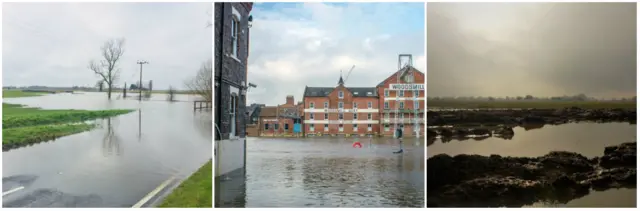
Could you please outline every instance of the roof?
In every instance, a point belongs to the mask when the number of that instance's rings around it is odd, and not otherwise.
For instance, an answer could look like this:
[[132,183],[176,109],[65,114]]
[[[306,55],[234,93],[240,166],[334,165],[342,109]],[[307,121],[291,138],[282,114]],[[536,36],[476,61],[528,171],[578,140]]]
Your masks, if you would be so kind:
[[260,113],[260,117],[272,117],[276,116],[277,111],[277,107],[273,106],[266,106],[262,108]]
[[[305,91],[303,96],[306,97],[325,97],[329,95],[336,87],[307,87],[306,86]],[[353,97],[377,97],[377,92],[375,87],[344,87],[348,90],[355,96]]]
[[403,71],[410,69],[417,72],[424,74],[424,73],[412,66],[408,65],[404,67],[395,72],[390,76],[385,79],[378,84],[377,86],[383,86],[385,82],[397,73]]

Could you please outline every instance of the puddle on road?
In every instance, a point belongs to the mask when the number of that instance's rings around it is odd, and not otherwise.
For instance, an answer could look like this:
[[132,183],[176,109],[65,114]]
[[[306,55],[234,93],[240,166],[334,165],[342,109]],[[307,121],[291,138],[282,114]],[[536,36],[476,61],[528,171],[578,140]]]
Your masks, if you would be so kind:
[[352,148],[353,138],[317,138],[293,139],[248,138],[247,143],[247,159],[246,180],[243,180],[239,190],[221,189],[226,194],[237,194],[236,200],[222,202],[217,200],[216,205],[223,207],[424,207],[424,140],[404,139],[405,154],[393,154],[398,148],[398,143],[390,138],[373,139],[370,143],[369,138],[358,138],[364,148]]
[[[97,120],[98,127],[94,130],[60,138],[53,141],[3,152],[3,186],[6,178],[19,175],[29,175],[37,178],[28,186],[21,190],[3,197],[3,206],[35,206],[130,207],[172,175],[183,180],[211,158],[212,139],[211,132],[211,112],[193,112],[192,103],[186,102],[178,102],[172,103],[159,101],[107,100],[105,94],[97,93],[86,93],[81,95],[61,94],[30,98],[19,98],[5,99],[4,103],[14,103],[47,109],[86,109],[90,110],[123,108],[137,110],[131,113],[107,119]],[[35,201],[26,205],[20,202],[35,196]]]

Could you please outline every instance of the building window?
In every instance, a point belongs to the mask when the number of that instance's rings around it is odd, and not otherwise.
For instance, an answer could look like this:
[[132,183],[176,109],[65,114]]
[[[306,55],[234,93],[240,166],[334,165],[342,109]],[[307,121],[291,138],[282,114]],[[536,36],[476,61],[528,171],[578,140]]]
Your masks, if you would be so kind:
[[343,102],[338,102],[338,108],[341,109],[343,108]]
[[328,108],[329,107],[328,102],[324,102],[324,108]]
[[404,90],[398,90],[397,92],[397,96],[402,97],[404,97]]
[[325,120],[330,119],[328,117],[328,113],[326,113],[325,112],[324,117]]
[[338,97],[341,99],[344,98],[344,92],[343,91],[339,91],[338,93]]
[[339,124],[339,132],[343,132],[344,129],[342,124]]
[[389,113],[385,113],[385,119],[389,119],[389,115],[390,117]]
[[389,97],[389,90],[385,89],[384,92],[384,97]]
[[314,120],[314,115],[312,112],[309,117],[310,117],[310,120]]
[[389,125],[390,124],[385,124],[384,127],[384,131],[388,131],[387,132],[390,130]]
[[399,102],[399,109],[404,109],[404,102]]
[[367,105],[370,110],[372,107],[372,102],[368,102]]
[[313,110],[314,106],[315,106],[313,102],[311,102],[309,106],[309,108],[312,108]]
[[311,131],[314,131],[315,129],[313,124],[312,123],[309,127],[310,132]]
[[343,114],[341,113],[340,112],[338,116],[339,118],[337,119],[342,120],[343,120]]
[[372,131],[372,125],[370,124],[367,125],[368,128],[367,129],[368,131]]
[[275,123],[274,128],[276,130],[280,129],[279,128],[279,124],[277,123]]
[[413,93],[414,98],[415,97],[419,97],[419,90],[414,90]]
[[367,119],[370,120],[372,119],[372,114],[370,113],[368,114],[367,115]]
[[414,101],[414,109],[417,109],[415,110],[420,109],[419,102],[420,101]]
[[384,109],[388,109],[389,107],[389,102],[384,102]]
[[269,129],[269,124],[267,123],[265,124],[264,125],[264,129],[267,130]]
[[355,101],[353,104],[353,108],[356,109],[357,109],[357,105],[358,105]]
[[358,125],[357,124],[353,124],[353,131],[357,131],[358,127]]
[[353,116],[353,120],[357,120],[358,118],[358,117],[357,113],[354,113]]
[[231,23],[231,29],[232,49],[232,56],[236,58],[237,59],[238,58],[239,44],[238,37],[240,29],[239,22],[237,18],[238,17],[233,16]]
[[328,128],[328,124],[324,124],[324,131],[328,131],[329,129]]
[[284,128],[286,130],[290,129],[289,128],[289,124],[287,123],[285,123]]

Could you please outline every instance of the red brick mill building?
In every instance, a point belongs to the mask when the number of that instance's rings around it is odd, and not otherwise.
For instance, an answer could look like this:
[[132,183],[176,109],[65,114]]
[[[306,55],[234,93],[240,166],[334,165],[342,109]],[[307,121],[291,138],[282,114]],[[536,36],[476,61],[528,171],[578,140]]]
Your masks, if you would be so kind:
[[303,132],[305,136],[393,136],[396,126],[404,130],[404,136],[417,136],[424,137],[425,88],[424,84],[425,80],[424,73],[416,69],[412,65],[407,65],[380,82],[376,87],[349,87],[345,86],[343,78],[339,78],[337,86],[331,87],[305,87],[303,98]]

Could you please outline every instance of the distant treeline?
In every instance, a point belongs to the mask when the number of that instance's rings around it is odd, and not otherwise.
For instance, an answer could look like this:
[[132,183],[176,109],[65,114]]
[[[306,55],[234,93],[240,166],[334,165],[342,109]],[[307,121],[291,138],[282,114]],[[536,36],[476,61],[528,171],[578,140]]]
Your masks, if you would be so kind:
[[477,101],[521,101],[519,100],[528,101],[581,101],[636,101],[636,96],[625,98],[613,98],[605,99],[599,98],[589,97],[584,94],[578,94],[580,95],[568,96],[542,97],[536,97],[531,95],[510,97],[512,96],[500,97],[486,97],[478,96],[456,97],[428,97],[427,99],[432,101],[437,100],[454,100]]

